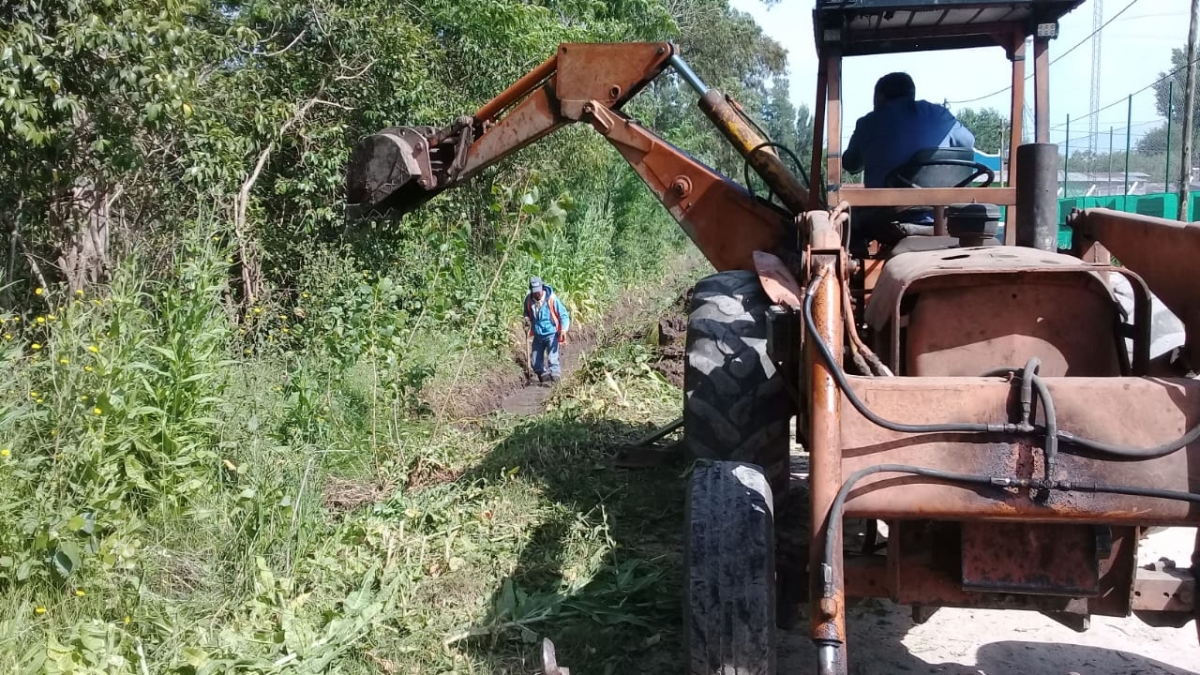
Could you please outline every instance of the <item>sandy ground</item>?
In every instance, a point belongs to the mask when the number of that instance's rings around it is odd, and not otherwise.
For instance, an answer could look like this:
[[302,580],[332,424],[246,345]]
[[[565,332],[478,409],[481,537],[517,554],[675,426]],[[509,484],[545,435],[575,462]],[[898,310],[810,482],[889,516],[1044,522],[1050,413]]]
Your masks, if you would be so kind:
[[[1038,613],[984,610],[942,609],[923,625],[914,625],[909,609],[882,600],[861,603],[850,612],[848,624],[851,675],[881,675],[895,673],[943,673],[961,675],[1200,675],[1200,652],[1195,621],[1182,628],[1151,628],[1135,617],[1124,618],[1092,617],[1090,630],[1080,634]],[[1144,564],[1165,556],[1187,567],[1196,531],[1191,528],[1175,528],[1150,534],[1139,548],[1139,562]],[[814,650],[806,635],[806,622],[781,638],[779,673],[813,673]]]

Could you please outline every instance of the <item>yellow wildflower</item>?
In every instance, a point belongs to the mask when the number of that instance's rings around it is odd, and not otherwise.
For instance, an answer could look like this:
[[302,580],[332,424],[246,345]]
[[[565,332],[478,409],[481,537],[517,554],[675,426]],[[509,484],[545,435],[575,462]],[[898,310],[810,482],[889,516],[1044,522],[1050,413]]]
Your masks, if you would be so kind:
[[81,401],[85,402],[87,401],[89,397],[86,395],[82,395],[80,398]]
[[41,287],[37,287],[34,292],[35,294],[39,296],[43,295],[44,291],[45,290]]
[[13,337],[11,333],[5,333],[3,336],[4,340],[9,341],[11,341]]
[[92,412],[96,415],[101,415],[103,411],[102,410],[102,409],[98,407],[94,407]]
[[40,344],[35,342],[31,344],[31,348],[36,351],[36,350],[40,350],[42,347]]
[[308,293],[307,292],[303,292],[301,295],[302,298],[306,299],[310,297]]
[[263,311],[261,307],[254,307],[252,312],[256,315],[260,315]]
[[92,353],[98,353],[99,350],[97,345],[91,345],[88,347],[88,351]]
[[64,357],[59,359],[59,363],[65,365],[69,365],[69,359]]
[[284,314],[280,314],[278,318],[282,321],[286,321],[288,320],[288,316]]
[[89,373],[93,371],[93,367],[89,365],[86,365],[84,369],[86,371],[84,372],[89,372]]
[[37,317],[36,318],[36,322],[39,324],[44,324],[46,320],[44,316],[39,316]]
[[30,397],[35,399],[39,396],[38,392],[34,391],[30,391]]
[[85,591],[81,589],[77,589],[74,594],[78,597],[82,597],[86,595]]
[[36,614],[41,615],[45,614],[47,610],[46,609],[45,607],[39,606],[34,610]]
[[58,432],[58,430],[57,429],[53,429],[50,431],[50,435],[53,436],[57,436]]
[[286,326],[282,328],[282,332],[286,334],[289,333],[289,330]]
[[131,621],[131,617],[127,615],[126,615],[123,620],[124,624],[129,624]]
[[10,457],[11,453],[10,449],[6,448],[2,448],[4,449],[0,449],[0,457],[2,457],[6,458]]
[[75,291],[75,295],[79,297],[83,297],[85,293],[83,289],[78,289]]
[[57,319],[56,315],[52,314],[51,314],[47,317],[50,322],[54,321]]

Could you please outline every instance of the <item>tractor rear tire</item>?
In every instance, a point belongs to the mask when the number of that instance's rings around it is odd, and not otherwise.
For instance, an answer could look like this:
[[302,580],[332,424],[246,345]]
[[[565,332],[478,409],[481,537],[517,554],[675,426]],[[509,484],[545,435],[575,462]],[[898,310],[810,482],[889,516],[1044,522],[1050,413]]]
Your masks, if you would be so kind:
[[767,311],[771,302],[761,287],[757,274],[750,271],[728,271],[704,277],[695,286],[688,318],[684,378],[683,437],[692,458],[746,462],[762,466],[776,492],[786,488],[789,476],[790,439],[789,424],[794,411],[781,374],[767,354]]
[[776,670],[776,605],[772,491],[760,467],[736,462],[697,463],[690,478],[686,511],[685,557],[684,644],[688,675],[774,675]]

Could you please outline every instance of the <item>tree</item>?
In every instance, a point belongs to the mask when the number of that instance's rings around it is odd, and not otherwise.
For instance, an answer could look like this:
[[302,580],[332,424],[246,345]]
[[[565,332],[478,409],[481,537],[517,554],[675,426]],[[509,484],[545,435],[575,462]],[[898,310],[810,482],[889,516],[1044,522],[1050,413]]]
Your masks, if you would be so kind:
[[771,140],[795,151],[797,143],[795,120],[796,120],[796,111],[790,100],[790,89],[788,81],[785,77],[775,77],[763,106],[761,116],[764,129]]
[[[807,105],[802,104],[796,111],[795,124],[797,143],[796,152],[806,163],[810,160],[814,142],[814,119]],[[807,163],[805,169],[808,169]]]
[[957,119],[975,135],[975,147],[981,152],[997,155],[1003,146],[1005,137],[1008,133],[1009,124],[1007,118],[998,111],[992,108],[988,108],[977,111],[970,108],[966,108],[956,113]]

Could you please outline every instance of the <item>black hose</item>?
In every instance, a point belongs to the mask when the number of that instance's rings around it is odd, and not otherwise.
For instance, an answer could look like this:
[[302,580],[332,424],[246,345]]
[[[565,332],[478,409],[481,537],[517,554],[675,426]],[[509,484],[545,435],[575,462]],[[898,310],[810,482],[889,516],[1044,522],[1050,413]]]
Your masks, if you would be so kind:
[[[1042,377],[1034,375],[1031,380],[1046,411],[1046,453],[1047,469],[1052,470],[1057,461],[1058,442],[1066,443],[1114,460],[1145,460],[1161,458],[1178,451],[1200,439],[1200,425],[1192,427],[1182,436],[1174,440],[1148,448],[1139,448],[1107,443],[1079,436],[1069,431],[1061,431],[1057,428],[1052,399],[1049,390]],[[1021,368],[1004,367],[990,370],[981,376],[990,377],[1021,372]],[[1018,429],[1024,431],[1033,429]]]
[[821,274],[810,283],[805,296],[803,310],[805,324],[831,374],[851,404],[857,411],[874,424],[883,428],[903,433],[917,434],[938,433],[980,433],[1017,432],[1017,426],[1010,423],[1000,424],[965,423],[921,424],[904,424],[884,419],[872,411],[861,401],[845,379],[845,375],[816,327],[812,315],[812,306],[817,286],[825,276]]
[[782,144],[768,140],[753,147],[743,158],[743,169],[744,179],[747,188],[753,197],[755,194],[753,188],[750,182],[750,170],[749,158],[752,154],[760,149],[769,147],[778,148],[787,154],[791,159],[800,173],[805,186],[809,185],[809,180],[808,175],[803,166],[803,164],[793,150]]
[[1104,455],[1120,459],[1135,460],[1155,459],[1169,455],[1200,439],[1200,424],[1189,430],[1181,437],[1172,441],[1148,448],[1137,448],[1106,443],[1078,436],[1068,431],[1059,431],[1056,436],[1061,441]]
[[1037,392],[1044,410],[1046,432],[1044,445],[1045,461],[1045,482],[1052,482],[1054,478],[1054,473],[1057,463],[1059,433],[1057,427],[1056,411],[1048,387],[1040,376],[1032,376],[1032,385]]
[[992,478],[984,476],[949,472],[906,465],[882,464],[861,469],[850,475],[843,483],[830,508],[822,561],[825,569],[821,569],[824,597],[832,597],[832,569],[834,558],[834,542],[837,528],[841,527],[845,503],[849,493],[857,483],[866,477],[878,473],[905,473],[954,482],[993,486]]
[[1031,357],[1027,362],[1021,373],[1021,378],[1020,401],[1022,408],[1022,415],[1020,423],[1023,426],[1029,426],[1032,412],[1032,383],[1040,368],[1041,363],[1039,358],[1035,357]]

